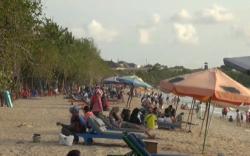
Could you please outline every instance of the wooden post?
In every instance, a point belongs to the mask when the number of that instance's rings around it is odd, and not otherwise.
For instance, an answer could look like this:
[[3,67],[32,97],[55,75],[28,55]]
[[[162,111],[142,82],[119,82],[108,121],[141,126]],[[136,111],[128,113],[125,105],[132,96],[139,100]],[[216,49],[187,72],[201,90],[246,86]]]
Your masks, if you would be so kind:
[[192,122],[193,112],[195,104],[195,99],[194,102],[191,108],[191,117],[189,125],[189,131],[187,132],[191,132],[191,128]]
[[201,129],[199,135],[200,137],[203,129],[204,121],[206,117],[207,113],[208,103],[207,101],[206,104],[204,115],[202,121]]
[[[189,119],[190,119],[191,109],[189,111],[188,118],[186,124],[185,130],[186,130],[188,125]],[[191,107],[192,109],[193,103],[194,99],[193,101],[192,99]]]

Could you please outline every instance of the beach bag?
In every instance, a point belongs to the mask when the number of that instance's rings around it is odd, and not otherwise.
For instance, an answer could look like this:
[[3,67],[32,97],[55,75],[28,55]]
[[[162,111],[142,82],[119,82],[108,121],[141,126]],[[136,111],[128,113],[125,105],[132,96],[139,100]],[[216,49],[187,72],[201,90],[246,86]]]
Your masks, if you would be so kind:
[[72,135],[66,136],[61,133],[59,135],[59,144],[68,146],[72,146],[74,140],[74,136]]

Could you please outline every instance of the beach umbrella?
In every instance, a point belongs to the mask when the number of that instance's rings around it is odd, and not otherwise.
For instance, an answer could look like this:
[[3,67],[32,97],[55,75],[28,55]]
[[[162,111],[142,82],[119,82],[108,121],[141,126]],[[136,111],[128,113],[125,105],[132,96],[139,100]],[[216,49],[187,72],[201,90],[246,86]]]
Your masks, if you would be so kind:
[[[204,149],[208,130],[208,122],[211,102],[216,103],[231,104],[228,106],[235,106],[250,105],[250,90],[234,80],[221,71],[217,69],[210,69],[193,73],[175,77],[170,79],[160,81],[160,89],[163,91],[168,93],[171,92],[179,96],[188,96],[192,97],[201,101],[206,101],[207,103],[205,112],[204,117],[206,117],[206,122],[204,138],[203,147],[203,153]],[[203,122],[202,125],[203,128]]]
[[152,86],[145,82],[139,77],[135,75],[130,75],[132,76],[125,76],[119,77],[116,79],[122,83],[129,85],[131,85],[135,87],[151,88],[152,88]]
[[211,69],[209,70],[201,71],[172,78],[173,79],[162,80],[160,83],[160,90],[167,92],[171,92],[177,95],[184,96],[189,96],[202,101],[207,101],[210,99],[211,101],[228,103],[235,106],[246,105],[250,105],[250,90],[231,78],[227,75],[218,69]]
[[115,76],[113,77],[109,77],[103,80],[103,83],[106,84],[121,84],[121,82],[117,80],[117,77]]

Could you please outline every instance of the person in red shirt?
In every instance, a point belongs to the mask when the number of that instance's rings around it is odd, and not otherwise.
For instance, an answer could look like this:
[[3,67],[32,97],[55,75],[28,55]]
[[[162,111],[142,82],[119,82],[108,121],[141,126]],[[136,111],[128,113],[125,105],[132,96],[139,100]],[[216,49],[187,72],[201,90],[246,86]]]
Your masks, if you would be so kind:
[[103,112],[103,107],[101,98],[103,93],[101,89],[97,88],[95,91],[95,93],[92,97],[91,100],[91,107],[90,107],[92,111],[95,115],[96,116],[98,116],[98,114]]
[[85,106],[83,109],[84,115],[84,120],[87,121],[90,117],[94,117],[96,116],[92,113],[94,112],[91,112],[89,106]]

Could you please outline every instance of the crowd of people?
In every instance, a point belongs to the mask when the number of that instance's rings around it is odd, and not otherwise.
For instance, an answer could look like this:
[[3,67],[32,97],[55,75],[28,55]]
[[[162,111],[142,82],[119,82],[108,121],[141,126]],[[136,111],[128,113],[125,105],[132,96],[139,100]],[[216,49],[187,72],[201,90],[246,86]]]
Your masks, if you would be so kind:
[[[86,87],[77,95],[82,95],[83,99],[86,100],[86,104],[83,108],[76,105],[71,106],[69,110],[71,114],[70,124],[65,124],[58,122],[57,125],[62,125],[61,133],[67,136],[72,135],[74,136],[74,143],[78,143],[79,139],[76,133],[86,133],[94,131],[91,124],[89,122],[90,117],[96,119],[94,120],[99,120],[105,125],[105,129],[123,131],[127,131],[144,133],[148,138],[155,138],[156,134],[154,130],[158,128],[172,130],[178,129],[182,129],[184,123],[189,123],[184,121],[183,117],[185,112],[179,112],[178,115],[176,110],[181,99],[177,97],[170,98],[167,96],[164,103],[164,98],[162,93],[157,93],[153,92],[142,95],[140,100],[141,104],[140,107],[136,107],[133,109],[127,106],[122,109],[115,106],[110,109],[109,101],[108,99],[120,96],[123,96],[124,88],[117,89],[105,87],[95,86],[94,88]],[[193,107],[197,115],[197,118],[201,119],[201,103],[196,103],[195,107]],[[236,122],[239,127],[243,120],[242,115],[238,109],[236,112]],[[180,110],[186,110],[191,109],[187,103],[185,104],[180,104]],[[250,122],[250,112],[247,112],[246,117],[246,122]],[[223,109],[222,112],[223,116],[226,117],[229,110]],[[128,96],[131,91],[129,89]],[[228,118],[231,120],[232,116]],[[104,111],[110,111],[105,113]]]
[[151,93],[150,95],[146,95],[142,96],[141,101],[141,108],[135,108],[131,111],[130,109],[126,108],[122,110],[118,107],[113,107],[107,115],[105,115],[104,111],[108,111],[107,107],[109,108],[108,100],[103,101],[103,97],[106,91],[103,87],[96,86],[92,95],[89,97],[90,90],[85,88],[85,94],[87,94],[89,99],[89,103],[83,107],[80,107],[77,105],[70,107],[69,111],[71,114],[70,124],[69,125],[58,122],[57,124],[62,126],[61,133],[67,136],[72,135],[74,136],[74,141],[76,144],[79,140],[76,134],[79,133],[85,133],[93,130],[91,126],[88,122],[88,118],[97,118],[102,121],[105,125],[107,129],[115,130],[119,130],[138,131],[142,132],[150,138],[155,138],[154,129],[158,128],[172,129],[181,128],[181,124],[183,120],[183,112],[177,115],[174,107],[170,104],[164,111],[162,106],[163,104],[163,99],[162,94]]
[[[228,121],[231,122],[235,121],[236,122],[236,126],[242,126],[243,122],[244,124],[244,119],[247,126],[250,126],[250,110],[248,110],[244,112],[245,111],[239,111],[241,110],[237,109],[236,108],[235,114],[236,114],[234,119],[232,114],[228,117]],[[224,107],[222,110],[222,118],[227,119],[227,116],[230,111],[228,107]],[[245,116],[244,118],[244,114],[245,112]]]

